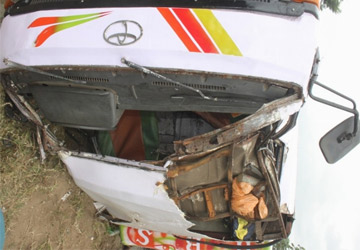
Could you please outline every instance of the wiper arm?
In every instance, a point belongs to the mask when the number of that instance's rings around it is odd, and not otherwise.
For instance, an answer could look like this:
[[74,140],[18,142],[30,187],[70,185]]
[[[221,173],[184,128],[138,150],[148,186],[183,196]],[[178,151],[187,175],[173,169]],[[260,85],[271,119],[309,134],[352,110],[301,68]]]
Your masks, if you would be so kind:
[[38,69],[33,67],[21,64],[10,60],[6,58],[5,57],[3,61],[5,65],[10,66],[11,66],[28,71],[43,75],[49,76],[58,79],[68,81],[73,83],[82,84],[86,84],[86,81],[73,80],[68,78],[64,77],[54,74]]
[[216,101],[219,99],[205,95],[201,90],[188,86],[187,85],[177,81],[171,79],[155,72],[149,69],[135,63],[127,60],[124,57],[123,59],[122,57],[121,62],[129,67],[137,70],[145,74],[148,74],[160,79],[170,82],[183,88],[185,88],[195,92],[199,94],[203,99],[208,100]]

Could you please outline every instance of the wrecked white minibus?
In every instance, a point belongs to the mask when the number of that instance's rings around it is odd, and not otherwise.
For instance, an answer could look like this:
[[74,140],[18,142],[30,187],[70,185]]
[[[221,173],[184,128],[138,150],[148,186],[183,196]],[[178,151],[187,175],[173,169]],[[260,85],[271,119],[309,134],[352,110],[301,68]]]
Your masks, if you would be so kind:
[[[318,61],[316,30],[320,2],[313,0],[304,1],[252,0],[139,1],[21,0],[12,5],[8,3],[1,28],[0,47],[1,82],[8,96],[26,117],[36,124],[38,141],[42,158],[46,150],[58,153],[77,185],[95,201],[100,214],[111,222],[121,226],[121,236],[125,244],[160,249],[211,249],[215,247],[245,249],[266,247],[289,235],[294,218],[297,146],[291,139],[298,132],[294,128],[297,116],[307,96],[354,114],[321,140],[322,150],[328,162],[336,162],[359,142],[357,108],[347,108],[314,96],[311,91],[313,85],[325,86],[315,81]],[[45,124],[44,120],[64,126],[81,138],[90,141],[85,148],[60,144]]]

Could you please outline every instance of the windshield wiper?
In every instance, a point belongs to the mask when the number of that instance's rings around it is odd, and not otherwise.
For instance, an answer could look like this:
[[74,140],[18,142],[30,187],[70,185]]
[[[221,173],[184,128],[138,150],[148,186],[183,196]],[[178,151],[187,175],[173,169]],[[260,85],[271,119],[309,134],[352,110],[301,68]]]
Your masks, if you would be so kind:
[[86,84],[86,81],[74,80],[64,77],[54,74],[38,69],[37,68],[21,64],[10,60],[6,58],[5,57],[3,61],[5,65],[10,66],[28,71],[39,74],[51,77],[62,80],[71,82],[72,83],[82,84]]
[[209,96],[205,95],[201,90],[188,86],[187,85],[177,81],[171,79],[155,72],[149,69],[135,63],[127,60],[124,57],[123,59],[122,57],[121,62],[129,67],[137,70],[145,74],[148,74],[160,79],[167,81],[176,85],[180,87],[188,89],[197,93],[204,99],[207,100],[217,101],[219,99]]

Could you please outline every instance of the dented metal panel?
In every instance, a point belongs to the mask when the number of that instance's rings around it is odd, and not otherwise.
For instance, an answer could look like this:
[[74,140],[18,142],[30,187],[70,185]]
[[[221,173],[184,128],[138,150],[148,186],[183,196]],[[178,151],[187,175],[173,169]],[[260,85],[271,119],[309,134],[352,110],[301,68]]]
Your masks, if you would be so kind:
[[177,154],[187,154],[210,150],[224,144],[229,143],[237,138],[240,138],[279,121],[288,119],[294,113],[298,112],[303,103],[303,101],[299,94],[294,94],[294,95],[277,100],[265,105],[252,115],[249,116],[238,122],[202,135],[193,137],[182,141],[178,141],[174,142],[175,150]]
[[114,216],[124,221],[122,224],[138,228],[150,229],[162,232],[172,233],[192,237],[200,237],[200,235],[186,230],[194,224],[184,219],[183,214],[175,204],[169,197],[162,184],[165,180],[165,171],[155,166],[146,165],[130,161],[115,159],[110,157],[106,157],[102,159],[95,155],[89,154],[79,154],[74,152],[60,151],[59,155],[67,167],[76,184],[81,188],[94,200],[104,204],[109,212]]
[[[233,142],[207,151],[169,158],[166,184],[168,188],[168,193],[189,219],[195,223],[193,230],[204,233],[210,233],[202,226],[206,222],[211,226],[222,218],[239,217],[244,218],[250,223],[265,228],[257,230],[256,234],[251,236],[253,240],[262,240],[276,233],[272,230],[266,229],[268,223],[272,229],[276,224],[278,237],[287,237],[285,226],[279,209],[280,202],[279,177],[280,171],[277,162],[282,160],[282,156],[276,156],[275,147],[282,147],[279,143],[269,139],[266,134],[272,131],[259,130],[246,136],[234,137]],[[234,181],[238,181],[253,185],[252,196],[252,202],[261,202],[264,211],[260,216],[257,205],[248,211],[253,211],[251,215],[242,212],[246,203],[241,204],[237,202],[239,198],[238,194],[234,195]],[[223,237],[231,237],[231,231],[227,231],[217,225],[215,229],[223,232]],[[235,201],[239,204],[234,206]]]

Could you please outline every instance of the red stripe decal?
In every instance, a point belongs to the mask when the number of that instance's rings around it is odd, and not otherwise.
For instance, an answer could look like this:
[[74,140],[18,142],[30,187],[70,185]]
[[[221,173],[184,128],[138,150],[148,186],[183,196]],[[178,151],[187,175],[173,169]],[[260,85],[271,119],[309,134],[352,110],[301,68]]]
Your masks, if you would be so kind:
[[173,10],[182,23],[186,28],[191,35],[196,41],[203,51],[203,52],[208,53],[219,53],[217,49],[206,33],[193,15],[189,9],[185,9],[173,8]]
[[46,25],[57,23],[59,18],[57,17],[43,17],[39,18],[33,21],[28,27],[29,28],[41,26]]
[[56,33],[56,25],[52,25],[54,26],[50,26],[43,30],[38,36],[35,42],[35,47],[38,47],[44,43],[49,37],[55,33]]
[[157,8],[158,10],[168,23],[183,43],[190,52],[200,52],[200,51],[193,41],[191,39],[189,36],[178,21],[170,10],[171,9],[165,8]]

